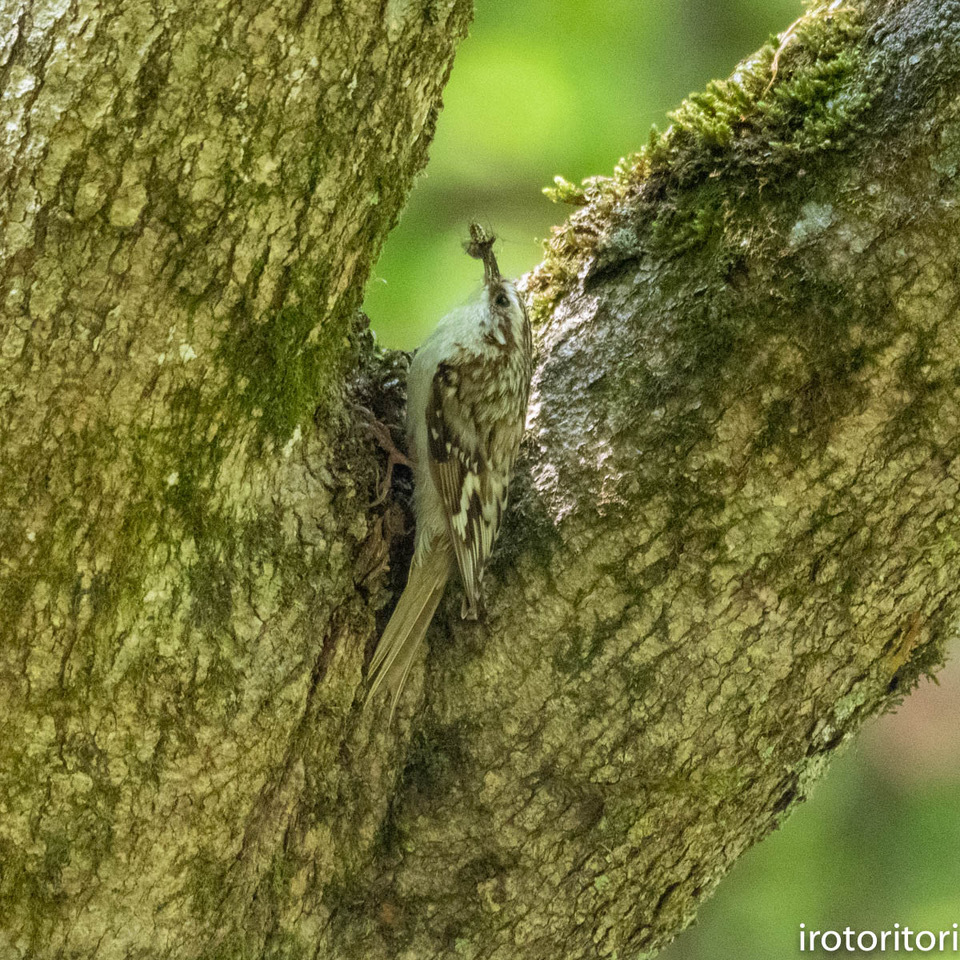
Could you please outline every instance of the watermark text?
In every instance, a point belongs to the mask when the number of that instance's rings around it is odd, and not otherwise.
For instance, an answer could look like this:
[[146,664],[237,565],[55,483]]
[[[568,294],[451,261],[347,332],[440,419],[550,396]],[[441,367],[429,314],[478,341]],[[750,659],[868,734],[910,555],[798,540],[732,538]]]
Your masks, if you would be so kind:
[[817,952],[834,953],[840,951],[849,953],[860,952],[933,952],[931,951],[960,953],[960,925],[953,923],[951,929],[934,931],[930,930],[915,931],[908,926],[895,923],[892,929],[876,931],[872,930],[855,930],[848,926],[841,930],[808,930],[806,924],[800,923],[800,952]]

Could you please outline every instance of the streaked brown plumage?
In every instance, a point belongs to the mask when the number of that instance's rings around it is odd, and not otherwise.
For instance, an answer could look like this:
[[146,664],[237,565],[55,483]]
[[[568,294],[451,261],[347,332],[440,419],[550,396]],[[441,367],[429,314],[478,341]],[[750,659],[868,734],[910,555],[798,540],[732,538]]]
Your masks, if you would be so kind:
[[384,682],[391,690],[391,717],[410,668],[454,567],[458,568],[464,591],[462,617],[477,618],[483,572],[503,520],[511,474],[524,428],[533,366],[532,334],[526,308],[513,282],[502,278],[492,249],[493,240],[478,225],[472,225],[468,253],[484,262],[484,288],[478,300],[447,315],[416,354],[408,376],[407,429],[409,450],[414,460],[416,545],[407,584],[371,661],[368,703]]

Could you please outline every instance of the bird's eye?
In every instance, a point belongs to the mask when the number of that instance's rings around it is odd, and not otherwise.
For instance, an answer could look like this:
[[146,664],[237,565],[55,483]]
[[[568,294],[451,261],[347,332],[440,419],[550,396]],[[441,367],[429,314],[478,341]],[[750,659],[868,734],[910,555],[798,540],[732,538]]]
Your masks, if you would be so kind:
[[508,297],[505,292],[501,291],[496,295],[495,299],[495,303],[498,307],[505,308],[510,305],[510,301]]

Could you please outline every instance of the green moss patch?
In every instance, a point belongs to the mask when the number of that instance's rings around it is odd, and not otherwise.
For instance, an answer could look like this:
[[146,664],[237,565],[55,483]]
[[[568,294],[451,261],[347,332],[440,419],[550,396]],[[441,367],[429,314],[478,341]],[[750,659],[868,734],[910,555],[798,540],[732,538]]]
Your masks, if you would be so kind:
[[[843,6],[829,13],[815,11],[800,20],[780,38],[773,38],[726,80],[711,82],[703,92],[689,96],[670,117],[672,124],[663,134],[654,128],[647,145],[620,163],[612,177],[587,179],[579,188],[559,177],[545,192],[554,200],[588,208],[556,232],[532,289],[542,300],[534,309],[542,319],[579,275],[582,261],[609,249],[621,224],[633,224],[634,250],[641,245],[635,224],[647,222],[641,241],[644,249],[679,255],[712,243],[722,255],[725,226],[735,207],[742,223],[745,204],[757,213],[790,191],[796,178],[806,176],[830,156],[849,147],[871,105],[871,94],[883,80],[864,63],[864,22],[859,9]],[[629,245],[618,239],[616,256],[629,255]]]
[[326,285],[321,277],[288,293],[285,304],[258,321],[241,308],[223,337],[217,359],[226,365],[231,374],[228,393],[241,414],[254,420],[258,439],[284,443],[321,403],[330,388],[340,382],[340,371],[353,354],[342,349],[348,331],[346,321],[338,322],[333,318],[322,324]]

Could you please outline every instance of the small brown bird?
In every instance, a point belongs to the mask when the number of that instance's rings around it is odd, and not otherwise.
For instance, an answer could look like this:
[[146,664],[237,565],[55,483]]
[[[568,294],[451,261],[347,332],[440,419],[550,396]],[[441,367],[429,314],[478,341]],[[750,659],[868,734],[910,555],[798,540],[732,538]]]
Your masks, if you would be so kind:
[[408,374],[407,423],[408,446],[414,461],[416,538],[415,551],[406,586],[376,648],[371,665],[368,703],[384,682],[392,690],[391,718],[419,646],[427,631],[455,563],[465,590],[461,616],[476,620],[483,572],[500,527],[507,502],[509,482],[524,428],[533,366],[532,334],[527,311],[514,283],[501,277],[493,249],[494,238],[473,223],[466,252],[484,263],[484,287],[479,299],[446,315],[416,354]]

